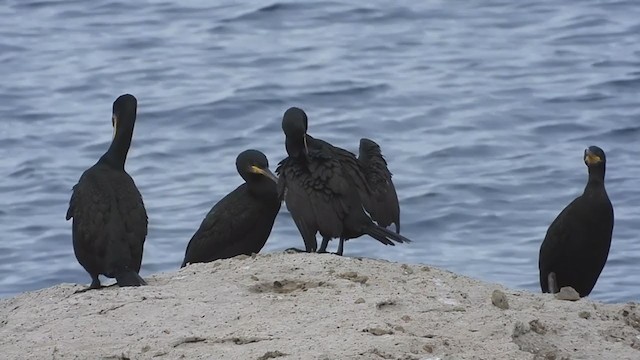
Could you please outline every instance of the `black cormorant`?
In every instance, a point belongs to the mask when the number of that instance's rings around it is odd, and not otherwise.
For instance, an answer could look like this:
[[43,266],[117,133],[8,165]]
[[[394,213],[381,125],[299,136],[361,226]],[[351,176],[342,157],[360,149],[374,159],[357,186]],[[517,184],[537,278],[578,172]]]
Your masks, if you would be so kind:
[[73,217],[72,228],[73,246],[76,257],[79,262],[90,275],[92,279],[89,289],[100,288],[99,275],[115,278],[119,286],[137,286],[147,284],[138,274],[141,266],[144,244],[147,233],[148,218],[141,195],[132,178],[124,169],[125,162],[131,142],[136,118],[137,101],[134,96],[126,94],[117,98],[113,104],[112,121],[114,132],[112,143],[106,153],[91,167],[84,172],[74,187],[66,217],[67,221]]
[[190,241],[187,247],[182,267],[189,263],[206,262],[233,257],[242,254],[248,255],[259,252],[265,244],[270,234],[277,214],[281,206],[281,201],[278,196],[276,184],[279,179],[268,169],[268,160],[262,152],[255,150],[247,150],[237,155],[236,166],[238,172],[245,182],[223,198],[211,209]]
[[604,186],[606,159],[604,151],[598,147],[592,146],[584,151],[584,160],[588,168],[589,175],[587,184],[582,195],[573,200],[556,218],[549,227],[540,249],[539,258],[540,284],[543,292],[557,293],[562,287],[571,286],[583,297],[589,295],[606,263],[610,247],[614,222],[614,211]]
[[[370,194],[371,190],[355,154],[334,146],[322,140],[314,138],[307,134],[308,122],[306,114],[301,109],[293,107],[287,110],[283,116],[282,127],[286,137],[285,146],[289,156],[280,162],[276,172],[279,176],[278,190],[280,196],[284,198],[288,209],[302,236],[307,252],[326,252],[328,241],[334,238],[340,238],[337,254],[342,255],[345,240],[359,237],[366,234],[386,245],[394,245],[394,241],[402,243],[411,241],[405,237],[375,224],[365,211],[361,194]],[[324,239],[318,250],[315,235],[318,231]]]
[[397,194],[392,179],[392,175],[382,154],[379,145],[370,139],[363,138],[360,140],[358,162],[359,160],[363,172],[371,190],[370,196],[363,196],[364,206],[371,217],[379,226],[386,227],[395,223],[396,233],[400,233],[400,209]]

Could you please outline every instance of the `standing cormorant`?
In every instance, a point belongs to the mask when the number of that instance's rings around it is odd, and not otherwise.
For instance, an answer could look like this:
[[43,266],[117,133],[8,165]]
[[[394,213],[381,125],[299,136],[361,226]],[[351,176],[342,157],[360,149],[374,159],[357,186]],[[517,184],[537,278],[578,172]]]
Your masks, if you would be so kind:
[[[276,172],[279,176],[278,188],[280,196],[284,198],[288,209],[302,236],[307,252],[325,252],[329,239],[340,238],[337,254],[342,255],[345,240],[359,237],[366,234],[386,245],[394,245],[393,241],[402,243],[411,241],[405,237],[375,224],[365,212],[362,196],[371,192],[360,164],[354,154],[307,134],[308,122],[307,117],[303,110],[294,107],[287,110],[283,116],[282,127],[286,137],[285,146],[289,156],[280,162]],[[319,231],[323,238],[322,244],[318,250],[315,235]]]
[[277,214],[281,206],[281,201],[278,196],[276,185],[278,178],[268,169],[268,160],[262,152],[255,150],[247,150],[237,155],[236,166],[238,172],[245,182],[223,198],[211,209],[190,241],[187,247],[182,267],[189,263],[206,262],[233,257],[242,254],[248,255],[259,252],[264,246],[271,231]]
[[141,195],[132,178],[124,169],[125,162],[131,142],[136,118],[137,101],[134,96],[126,94],[117,98],[113,104],[112,121],[114,135],[110,147],[97,163],[84,172],[74,187],[66,217],[67,221],[73,217],[72,232],[74,252],[78,261],[90,275],[92,280],[89,289],[101,288],[99,275],[115,278],[119,286],[138,286],[147,284],[139,275],[143,253],[143,248],[147,232],[148,219]]
[[388,170],[386,161],[381,153],[380,146],[375,142],[364,137],[360,140],[358,160],[372,193],[368,196],[363,196],[364,206],[367,211],[379,226],[386,227],[395,224],[396,233],[400,233],[400,209],[397,194],[392,179],[392,173]]
[[571,286],[583,297],[589,295],[606,263],[610,247],[614,222],[614,211],[604,186],[606,159],[604,151],[598,147],[592,146],[584,151],[584,161],[588,168],[589,178],[583,194],[572,201],[556,218],[549,227],[540,249],[539,258],[540,285],[543,292],[557,293],[562,287]]

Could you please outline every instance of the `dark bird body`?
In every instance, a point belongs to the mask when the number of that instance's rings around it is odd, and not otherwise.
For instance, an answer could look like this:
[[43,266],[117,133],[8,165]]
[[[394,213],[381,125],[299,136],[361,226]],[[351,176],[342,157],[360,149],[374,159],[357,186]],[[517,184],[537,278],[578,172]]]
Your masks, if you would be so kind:
[[381,153],[379,145],[370,139],[363,138],[360,141],[358,160],[370,189],[370,196],[366,195],[362,196],[365,208],[372,218],[379,225],[385,228],[395,223],[396,233],[400,233],[400,209],[397,194],[392,179],[392,174],[388,169],[387,164]]
[[147,284],[138,274],[141,266],[144,244],[147,233],[148,219],[141,195],[133,180],[124,168],[132,137],[136,116],[137,102],[134,96],[126,94],[121,96],[114,102],[112,120],[114,128],[114,138],[108,151],[91,167],[84,172],[74,187],[66,219],[73,219],[72,229],[73,245],[76,258],[93,279],[89,289],[101,287],[98,275],[115,278],[119,286],[135,286]]
[[[371,191],[360,162],[353,154],[307,134],[307,116],[301,109],[291,108],[285,112],[282,125],[286,136],[286,149],[289,156],[281,161],[276,172],[280,175],[278,186],[280,196],[284,197],[287,207],[303,238],[307,252],[325,252],[329,239],[340,238],[337,254],[342,255],[345,240],[359,237],[366,234],[386,245],[394,245],[394,241],[402,243],[411,240],[375,224],[365,212],[362,196],[370,196]],[[315,235],[319,231],[323,239],[322,245],[318,250]]]
[[237,157],[236,164],[238,172],[246,182],[224,197],[211,209],[190,241],[187,247],[182,267],[189,263],[206,262],[233,257],[242,254],[248,255],[259,252],[265,244],[270,234],[277,214],[281,206],[276,187],[277,178],[269,171],[267,157],[262,153],[255,150],[248,150],[243,152]]
[[562,287],[571,286],[583,297],[589,295],[594,287],[607,260],[611,242],[614,223],[614,211],[604,186],[604,179],[606,163],[605,154],[600,148],[593,146],[586,150],[584,159],[589,171],[589,178],[583,194],[575,199],[566,207],[561,212],[549,227],[540,249],[539,260],[540,282],[542,292],[557,293]]

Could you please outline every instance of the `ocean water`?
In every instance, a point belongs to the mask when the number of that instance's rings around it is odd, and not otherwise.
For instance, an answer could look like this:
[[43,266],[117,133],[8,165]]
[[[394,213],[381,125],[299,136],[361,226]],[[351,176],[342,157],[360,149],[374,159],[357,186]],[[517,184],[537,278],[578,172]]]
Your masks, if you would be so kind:
[[[640,8],[635,1],[487,1],[456,3],[449,1],[370,1],[361,5],[345,1],[154,1],[4,0],[0,6],[0,295],[4,297],[64,282],[89,283],[90,279],[72,255],[71,223],[64,220],[72,187],[82,172],[100,157],[111,141],[111,104],[118,95],[129,92],[138,98],[138,119],[127,165],[144,198],[150,219],[142,275],[178,269],[187,243],[212,205],[242,182],[233,165],[238,152],[252,147],[266,153],[273,167],[286,155],[280,123],[283,112],[290,106],[300,106],[309,114],[310,134],[356,152],[360,137],[370,137],[379,143],[391,167],[401,203],[403,233],[416,241],[406,246],[386,247],[366,236],[346,243],[345,254],[436,266],[516,288],[538,291],[537,255],[547,227],[564,206],[583,191],[587,172],[581,156],[585,147],[596,144],[608,152],[607,188],[615,209],[616,220],[610,257],[591,298],[609,302],[639,300],[640,242],[637,238],[640,228],[640,105]],[[303,244],[284,205],[264,251],[272,252]]]

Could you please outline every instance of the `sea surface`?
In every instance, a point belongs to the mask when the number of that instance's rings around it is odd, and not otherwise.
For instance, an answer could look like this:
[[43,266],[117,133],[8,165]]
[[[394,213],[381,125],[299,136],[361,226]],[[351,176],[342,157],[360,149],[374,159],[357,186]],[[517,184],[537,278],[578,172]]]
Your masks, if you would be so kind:
[[[410,1],[245,1],[166,0],[162,1],[3,0],[0,7],[0,298],[65,282],[88,284],[91,280],[73,256],[70,222],[64,221],[71,190],[81,173],[100,157],[111,141],[111,104],[118,95],[129,92],[138,98],[138,118],[126,168],[142,192],[150,219],[142,275],[178,269],[188,241],[212,205],[242,182],[234,167],[236,154],[251,147],[267,153],[272,169],[286,155],[280,118],[289,106],[299,106],[309,114],[309,134],[355,152],[361,136],[379,142],[393,174],[401,204],[403,233],[415,243],[389,248],[366,236],[346,243],[345,254],[436,266],[519,289],[539,291],[537,261],[539,247],[550,222],[584,187],[588,173],[582,159],[584,147],[597,144],[607,152],[607,189],[614,205],[616,221],[609,259],[591,298],[613,303],[640,299],[640,4],[636,1]],[[276,252],[303,243],[284,205],[263,252]]]

